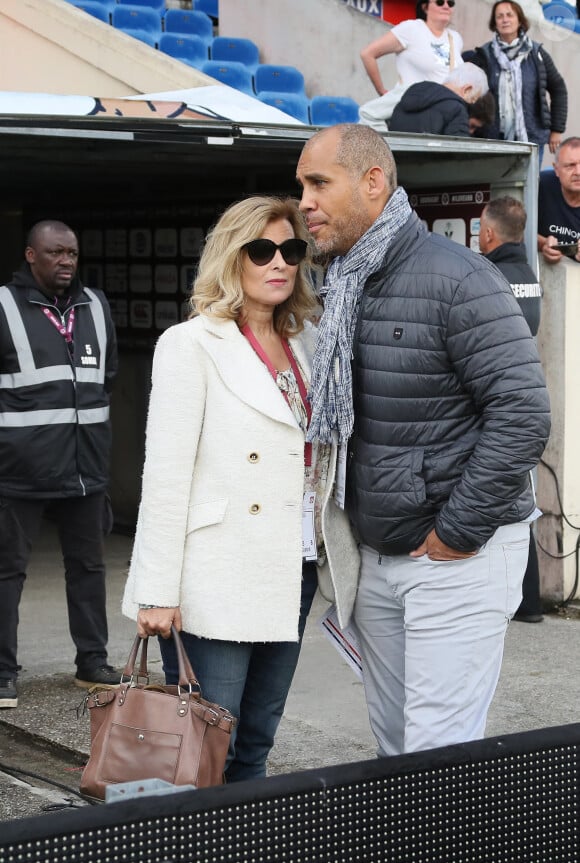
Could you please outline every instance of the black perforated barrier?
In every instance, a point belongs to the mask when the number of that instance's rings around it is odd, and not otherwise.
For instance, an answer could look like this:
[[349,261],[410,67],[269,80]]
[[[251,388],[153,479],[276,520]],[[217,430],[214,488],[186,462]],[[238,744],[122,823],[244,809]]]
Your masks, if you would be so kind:
[[116,861],[199,861],[203,863],[350,863],[354,861],[388,861],[392,863],[571,863],[580,860],[579,836],[578,773],[580,746],[580,723],[396,757],[309,771],[224,787],[130,800],[0,824],[0,863],[66,863],[112,863]]

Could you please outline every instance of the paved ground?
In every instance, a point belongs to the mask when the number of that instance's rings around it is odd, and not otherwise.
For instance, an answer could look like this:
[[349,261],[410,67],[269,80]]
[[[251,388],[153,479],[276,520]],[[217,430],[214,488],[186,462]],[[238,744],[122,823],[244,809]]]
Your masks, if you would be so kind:
[[[51,531],[46,531],[37,547],[21,606],[19,659],[22,664],[18,709],[0,710],[0,822],[42,813],[63,805],[84,805],[65,789],[78,789],[79,774],[89,749],[88,717],[76,717],[84,693],[73,685],[73,647],[68,633],[62,574],[57,546]],[[300,663],[270,762],[271,774],[373,758],[375,749],[366,714],[362,685],[323,635],[317,621],[327,604],[317,597],[307,628]],[[502,676],[488,722],[488,737],[580,721],[580,676],[578,672],[580,621],[574,610],[568,615],[548,615],[541,624],[513,623],[509,628]],[[120,602],[131,546],[130,538],[114,534],[108,541],[110,662],[123,667],[134,633],[134,624],[120,615]],[[50,779],[65,788],[40,782],[37,778],[9,772],[12,766]],[[160,660],[156,645],[151,644],[151,669],[160,671]]]

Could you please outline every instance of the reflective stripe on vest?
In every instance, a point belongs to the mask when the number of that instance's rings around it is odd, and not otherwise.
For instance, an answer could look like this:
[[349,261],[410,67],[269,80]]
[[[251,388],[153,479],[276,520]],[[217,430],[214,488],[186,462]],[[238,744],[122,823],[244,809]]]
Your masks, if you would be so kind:
[[72,368],[68,365],[64,366],[54,366],[9,374],[0,374],[0,388],[5,389],[15,389],[21,387],[32,386],[41,383],[45,383],[62,380],[68,380],[72,381],[74,378]]
[[[0,374],[0,389],[14,389],[57,381],[76,381],[83,383],[104,385],[105,377],[106,349],[107,337],[104,311],[101,302],[92,290],[83,288],[91,301],[88,305],[91,313],[99,348],[100,362],[98,367],[77,367],[73,368],[69,365],[57,365],[40,368],[36,367],[32,350],[21,313],[14,298],[5,286],[0,291],[0,304],[3,308],[18,360],[20,372]],[[69,423],[90,424],[107,421],[109,417],[109,407],[76,411],[72,409],[38,410],[18,412],[6,412],[0,415],[0,427],[20,427]]]
[[107,421],[109,417],[109,406],[99,407],[100,408],[87,409],[76,411],[72,408],[48,410],[40,410],[17,412],[6,412],[0,413],[0,428],[17,427],[26,427],[47,425],[70,424],[88,425]]
[[17,353],[21,373],[34,373],[36,369],[30,344],[22,318],[15,300],[9,290],[4,287],[0,292],[0,303],[4,310],[9,329],[15,349]]
[[[107,341],[106,328],[104,310],[102,304],[92,290],[88,288],[84,288],[85,292],[92,301],[90,307],[96,333],[97,341],[99,346],[100,364],[97,369],[86,368],[80,368],[76,370],[76,377],[78,381],[87,382],[95,382],[103,385],[105,380],[106,345]],[[92,376],[96,373],[97,377],[96,382]]]

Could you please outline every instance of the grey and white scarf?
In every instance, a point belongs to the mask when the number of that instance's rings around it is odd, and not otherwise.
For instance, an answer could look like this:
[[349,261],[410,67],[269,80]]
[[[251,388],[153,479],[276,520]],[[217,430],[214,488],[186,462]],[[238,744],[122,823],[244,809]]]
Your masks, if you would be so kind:
[[498,95],[498,107],[500,122],[500,128],[506,140],[528,141],[522,101],[522,76],[521,65],[532,49],[532,40],[522,31],[516,40],[508,44],[499,39],[498,35],[491,43],[492,50],[500,68]]
[[313,363],[310,393],[312,413],[307,439],[330,443],[335,429],[340,443],[346,442],[351,435],[354,421],[351,364],[353,335],[358,315],[359,304],[367,278],[378,269],[397,233],[412,213],[405,190],[398,186],[381,214],[345,256],[337,257],[329,267],[321,293],[324,298],[324,310],[320,323]]

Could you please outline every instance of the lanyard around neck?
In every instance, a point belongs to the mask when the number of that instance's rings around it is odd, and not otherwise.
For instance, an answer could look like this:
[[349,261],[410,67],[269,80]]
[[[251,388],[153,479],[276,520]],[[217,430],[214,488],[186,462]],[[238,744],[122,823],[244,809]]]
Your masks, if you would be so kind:
[[74,307],[71,307],[66,324],[58,320],[52,311],[48,308],[43,306],[42,310],[46,317],[64,338],[68,345],[71,346],[73,339],[73,332],[75,316],[75,311]]
[[[286,339],[282,338],[281,340],[283,348],[287,356],[299,389],[300,396],[307,416],[307,424],[310,425],[311,415],[311,406],[307,396],[306,387],[294,356]],[[264,350],[247,323],[241,329],[242,334],[246,337],[252,347],[267,368],[274,380],[277,381],[278,373]],[[306,466],[310,466],[312,462],[312,443],[305,443],[304,456]],[[283,396],[289,405],[289,400],[288,395],[285,391],[281,390]]]

